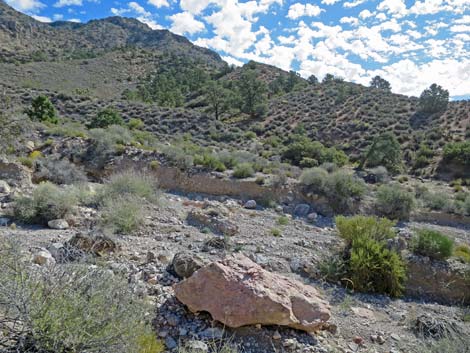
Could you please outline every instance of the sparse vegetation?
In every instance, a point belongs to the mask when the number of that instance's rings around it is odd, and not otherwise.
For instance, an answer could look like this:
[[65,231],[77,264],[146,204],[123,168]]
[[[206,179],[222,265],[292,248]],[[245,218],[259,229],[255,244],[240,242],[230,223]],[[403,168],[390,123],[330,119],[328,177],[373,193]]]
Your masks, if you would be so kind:
[[395,183],[388,185],[383,185],[378,188],[376,202],[375,206],[378,213],[391,219],[400,220],[404,220],[408,219],[415,205],[415,200],[413,194],[407,191]]
[[51,220],[60,219],[64,218],[68,215],[73,214],[78,202],[74,189],[68,188],[61,188],[49,182],[43,182],[33,192],[31,196],[18,196],[15,201],[14,212],[15,218],[24,223],[46,223]]
[[239,179],[248,178],[253,176],[255,172],[251,164],[249,163],[241,163],[235,167],[233,174],[234,177]]
[[121,116],[118,111],[112,108],[106,108],[98,113],[93,119],[89,122],[88,127],[92,129],[99,128],[105,128],[112,125],[123,125],[123,120]]
[[0,309],[2,313],[0,347],[16,351],[55,352],[96,352],[111,351],[129,353],[144,353],[152,349],[152,353],[163,352],[163,346],[152,334],[145,315],[146,305],[132,294],[125,281],[101,269],[91,269],[84,265],[75,265],[45,268],[39,271],[28,266],[15,244],[7,243],[0,248],[0,283]]
[[413,244],[413,251],[417,254],[439,260],[444,260],[452,256],[453,252],[454,243],[452,239],[438,231],[427,229],[418,230]]

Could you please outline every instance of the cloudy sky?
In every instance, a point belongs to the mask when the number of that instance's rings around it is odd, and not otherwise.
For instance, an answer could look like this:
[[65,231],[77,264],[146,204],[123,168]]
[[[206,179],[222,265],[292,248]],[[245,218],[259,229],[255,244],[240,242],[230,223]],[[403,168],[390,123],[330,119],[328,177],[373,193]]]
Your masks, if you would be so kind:
[[327,72],[357,83],[368,84],[372,76],[379,75],[390,81],[394,92],[410,95],[417,95],[434,81],[449,90],[453,98],[470,98],[470,0],[320,0],[316,1],[276,0],[139,0],[132,1],[86,0],[5,0],[13,7],[44,22],[62,20],[85,22],[89,20],[115,15],[134,17],[156,29],[165,28],[187,37],[196,44],[216,50],[228,63],[239,65],[249,60],[254,60],[278,66],[286,70],[293,69],[308,77],[311,73],[321,79]]

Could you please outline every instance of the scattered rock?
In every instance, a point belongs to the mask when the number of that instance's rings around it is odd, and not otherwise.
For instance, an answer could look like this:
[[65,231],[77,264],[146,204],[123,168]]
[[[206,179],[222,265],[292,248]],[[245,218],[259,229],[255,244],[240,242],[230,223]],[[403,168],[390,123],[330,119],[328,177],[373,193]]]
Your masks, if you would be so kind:
[[202,258],[193,253],[183,252],[175,254],[172,263],[173,269],[176,274],[181,278],[187,278],[206,264]]
[[192,353],[205,353],[209,351],[209,348],[207,344],[202,341],[192,340],[190,341],[189,341],[185,344],[185,348],[191,352]]
[[375,321],[375,319],[376,319],[374,314],[373,311],[370,310],[365,308],[357,307],[351,307],[351,309],[354,313],[356,315],[362,318],[368,319],[370,321]]
[[238,226],[232,222],[225,216],[213,209],[209,209],[204,211],[200,210],[196,210],[192,211],[188,214],[187,220],[189,224],[194,225],[200,227],[205,227],[209,228],[213,232],[219,234],[230,236],[236,235],[239,231]]
[[55,219],[57,220],[52,220],[48,222],[48,227],[52,229],[60,230],[64,230],[69,228],[69,225],[67,221],[63,219]]
[[295,207],[294,211],[294,215],[298,217],[305,217],[309,214],[310,210],[310,206],[307,204],[299,204]]
[[5,194],[7,194],[11,192],[11,189],[7,182],[3,180],[0,180],[0,193]]
[[330,309],[329,305],[314,288],[283,276],[272,273],[265,270],[245,256],[238,254],[219,261],[214,262],[200,269],[190,277],[174,286],[175,296],[193,312],[207,311],[215,319],[230,327],[236,327],[259,324],[287,326],[309,332],[319,330],[330,319]]
[[33,263],[41,266],[45,266],[54,265],[56,262],[54,258],[50,252],[44,249],[42,249],[33,255],[32,261]]
[[65,247],[75,249],[87,253],[96,255],[101,256],[107,253],[112,253],[117,251],[118,247],[116,243],[111,239],[107,237],[103,236],[97,236],[87,235],[79,233],[72,237],[65,245]]
[[177,347],[177,343],[176,343],[175,339],[174,339],[170,336],[169,336],[165,338],[165,345],[167,349],[171,350],[176,348]]
[[318,216],[318,214],[314,212],[307,214],[307,220],[312,223],[313,223],[317,220]]
[[257,202],[254,200],[249,200],[244,204],[244,208],[249,209],[256,209],[257,207]]
[[428,338],[439,339],[447,337],[451,337],[460,331],[459,328],[455,322],[451,322],[448,320],[434,316],[426,314],[422,314],[417,318],[414,326],[414,330],[417,336],[422,337]]
[[0,227],[5,227],[9,225],[7,224],[9,224],[11,220],[9,218],[5,217],[0,217]]

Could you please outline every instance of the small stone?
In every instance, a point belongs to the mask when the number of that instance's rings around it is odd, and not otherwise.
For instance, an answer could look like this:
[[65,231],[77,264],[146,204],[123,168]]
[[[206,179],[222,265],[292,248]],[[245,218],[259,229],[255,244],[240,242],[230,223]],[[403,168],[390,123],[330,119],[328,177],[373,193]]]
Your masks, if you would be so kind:
[[4,226],[3,227],[9,226],[7,225],[10,223],[10,219],[6,217],[0,217],[0,227]]
[[358,345],[360,346],[363,345],[364,341],[365,340],[361,337],[359,336],[355,336],[357,337],[354,337],[353,342]]
[[223,330],[219,329],[221,328],[213,327],[215,328],[209,328],[200,333],[200,337],[210,339],[222,339],[223,337]]
[[257,208],[257,204],[255,200],[251,200],[247,201],[244,205],[244,208],[249,209],[255,209]]
[[60,230],[64,230],[69,228],[69,225],[67,221],[63,219],[55,219],[57,220],[52,220],[48,222],[48,227],[52,229]]
[[255,328],[259,330],[260,328],[261,330],[262,326],[261,324],[257,324],[256,323]]
[[154,252],[150,251],[148,251],[147,254],[147,262],[155,262],[157,260],[157,256]]
[[51,253],[46,250],[41,250],[34,254],[33,257],[32,262],[41,266],[45,266],[52,265],[56,262]]
[[401,340],[399,336],[396,334],[392,333],[390,336],[393,340],[398,341],[400,341]]
[[313,213],[309,213],[307,216],[307,220],[310,222],[314,223],[317,219],[318,218],[318,214],[314,212]]
[[377,337],[377,343],[381,345],[385,343],[386,340],[385,340],[384,336],[380,335],[378,336]]
[[375,335],[371,335],[370,338],[370,340],[374,343],[377,341],[379,336]]
[[200,257],[193,253],[180,252],[175,255],[172,262],[173,268],[175,272],[179,277],[184,278],[189,278],[192,274],[205,265],[204,260],[200,258]]
[[308,215],[310,210],[310,206],[307,204],[299,204],[295,207],[294,211],[294,215],[298,217],[304,217]]
[[7,194],[11,192],[11,189],[7,182],[3,180],[0,180],[0,193]]
[[280,340],[282,337],[278,331],[276,331],[273,335],[272,339],[273,338],[275,340]]
[[170,336],[169,336],[165,338],[165,344],[168,349],[171,350],[177,347],[177,344],[175,340]]
[[157,257],[158,260],[163,264],[167,264],[171,262],[171,257],[169,255],[165,254],[159,254]]
[[193,353],[205,353],[209,351],[209,348],[207,344],[201,341],[193,340],[192,341],[188,341],[185,346],[186,349]]

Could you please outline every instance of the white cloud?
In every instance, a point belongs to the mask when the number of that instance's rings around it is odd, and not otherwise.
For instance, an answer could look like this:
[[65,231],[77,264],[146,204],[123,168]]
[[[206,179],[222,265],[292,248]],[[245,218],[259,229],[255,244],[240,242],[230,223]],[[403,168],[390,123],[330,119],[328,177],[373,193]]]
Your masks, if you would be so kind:
[[373,16],[373,12],[372,14],[368,9],[366,9],[364,10],[359,13],[359,17],[362,19],[366,19],[371,17]]
[[406,5],[404,1],[405,0],[384,0],[377,6],[377,10],[381,11],[385,11],[393,15],[393,16],[397,16],[400,17],[405,15],[406,13]]
[[455,25],[450,27],[450,31],[455,32],[469,32],[470,34],[470,25]]
[[129,2],[128,5],[129,9],[134,11],[136,13],[145,17],[151,17],[152,15],[152,14],[144,9],[141,5],[136,2]]
[[343,5],[343,7],[347,8],[351,8],[356,7],[362,4],[368,0],[356,0],[354,1],[348,2],[344,2]]
[[54,5],[54,7],[59,8],[69,6],[81,6],[83,5],[83,1],[81,0],[58,0]]
[[148,0],[148,4],[152,5],[158,8],[165,7],[169,7],[170,5],[167,0]]
[[244,63],[241,61],[234,58],[230,56],[223,56],[222,59],[228,63],[230,65],[239,66],[237,67],[243,66]]
[[6,3],[13,7],[14,8],[19,11],[28,11],[33,12],[37,11],[46,6],[41,2],[38,0],[6,0]]
[[71,18],[73,19],[69,19],[66,21],[76,23],[81,23],[81,20],[79,19]]
[[287,17],[293,20],[303,16],[314,17],[318,16],[321,12],[325,11],[325,10],[316,5],[308,4],[294,3],[296,4],[291,5],[289,9]]
[[32,15],[32,17],[38,21],[45,23],[49,23],[52,22],[51,18],[44,16]]
[[216,1],[210,0],[180,0],[180,5],[181,9],[189,12],[193,14],[193,15],[197,15],[201,13],[202,11],[208,7],[210,3],[214,3]]
[[183,13],[178,13],[168,17],[172,22],[171,31],[182,35],[187,34],[191,35],[205,30],[205,26],[203,22],[196,20],[193,15],[189,12],[181,12]]
[[325,5],[332,5],[340,1],[341,0],[322,0],[321,3]]
[[53,20],[55,21],[59,21],[63,20],[64,16],[65,15],[59,14],[54,14],[53,16]]
[[355,26],[359,24],[359,20],[355,17],[343,17],[340,19],[340,23],[350,24],[351,25]]

